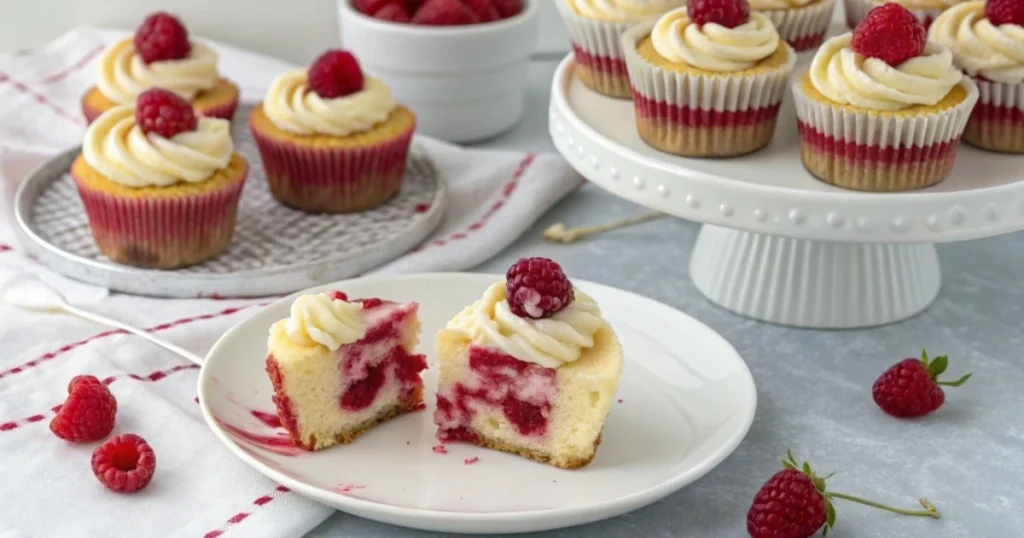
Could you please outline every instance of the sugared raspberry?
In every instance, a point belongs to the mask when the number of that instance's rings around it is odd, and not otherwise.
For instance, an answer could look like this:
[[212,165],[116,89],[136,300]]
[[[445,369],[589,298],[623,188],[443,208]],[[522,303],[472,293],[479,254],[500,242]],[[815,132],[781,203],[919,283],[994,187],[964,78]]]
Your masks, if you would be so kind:
[[535,257],[521,259],[511,266],[506,275],[506,298],[512,312],[519,317],[535,319],[547,318],[567,307],[573,299],[573,290],[572,285],[558,264],[548,258]]
[[748,22],[750,17],[750,3],[746,0],[690,0],[687,4],[687,12],[690,20],[699,25],[714,23],[729,28],[734,28]]
[[140,129],[145,133],[154,133],[166,138],[170,138],[180,133],[196,130],[198,124],[198,120],[191,104],[179,95],[161,88],[152,88],[145,91],[137,97],[135,114],[136,122]]
[[927,37],[925,27],[909,10],[897,3],[891,2],[872,9],[854,31],[851,43],[852,50],[864,56],[879,59],[892,66],[897,66],[910,59],[921,55],[925,48]]
[[334,300],[349,301],[346,293],[337,290],[334,290],[327,293],[328,297]]
[[116,492],[131,493],[142,489],[149,484],[155,471],[156,459],[152,449],[144,439],[134,434],[123,434],[109,440],[96,449],[92,455],[91,464],[94,475],[108,488]]
[[427,0],[416,12],[412,19],[413,24],[440,26],[449,26],[474,24],[480,22],[479,16],[460,0]]
[[372,17],[378,19],[392,22],[407,23],[411,21],[411,17],[403,4],[393,3],[384,6],[372,14]]
[[523,0],[493,0],[501,18],[508,18],[517,15],[523,11],[524,7]]
[[501,16],[493,0],[462,0],[478,17],[482,23],[491,22],[499,19]]
[[332,49],[325,52],[314,61],[308,71],[308,82],[309,88],[322,98],[330,99],[352,94],[361,91],[364,85],[364,77],[360,66],[356,58],[349,52],[336,49]]
[[985,16],[993,25],[1012,24],[1020,26],[1024,26],[1024,3],[1019,0],[987,0],[985,7]]
[[74,442],[92,442],[106,437],[113,430],[118,403],[107,387],[94,376],[75,376],[69,384],[68,389],[69,395],[50,424],[51,431],[59,438]]
[[134,33],[134,44],[137,52],[144,62],[148,64],[153,62],[186,58],[190,55],[191,47],[187,31],[180,21],[171,14],[164,12],[157,12],[147,16]]
[[922,358],[908,358],[887,369],[875,382],[872,389],[872,396],[877,405],[889,415],[900,418],[908,418],[924,416],[938,409],[943,405],[945,396],[942,386],[959,387],[971,377],[969,373],[955,382],[940,381],[939,376],[948,368],[948,357],[942,356],[929,360],[926,351],[922,351]]

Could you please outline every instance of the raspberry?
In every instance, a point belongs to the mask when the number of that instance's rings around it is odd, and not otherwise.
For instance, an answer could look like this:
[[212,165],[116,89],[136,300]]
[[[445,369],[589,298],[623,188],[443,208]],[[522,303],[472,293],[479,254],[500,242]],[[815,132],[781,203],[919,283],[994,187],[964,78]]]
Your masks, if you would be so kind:
[[336,290],[335,291],[331,291],[327,293],[328,297],[333,300],[349,301],[346,293]]
[[501,18],[510,18],[522,12],[524,8],[523,0],[494,0],[494,3],[499,13]]
[[900,418],[920,417],[939,409],[944,403],[945,396],[942,386],[958,387],[965,383],[971,376],[969,373],[956,381],[950,382],[939,381],[938,377],[945,371],[948,365],[948,357],[942,356],[929,360],[926,351],[922,351],[922,358],[908,358],[889,368],[875,382],[872,389],[872,396],[877,405],[889,415]]
[[155,471],[156,459],[152,449],[144,439],[134,434],[123,434],[109,440],[97,448],[92,455],[91,464],[94,475],[108,488],[116,492],[131,493],[142,489],[149,484]]
[[427,0],[416,12],[412,20],[414,24],[438,26],[467,25],[481,22],[479,16],[460,0]]
[[985,7],[985,16],[993,25],[1012,24],[1020,26],[1024,26],[1024,3],[1019,0],[987,0]]
[[890,2],[872,9],[854,31],[851,46],[854,51],[864,56],[879,59],[891,66],[897,66],[910,59],[921,55],[925,48],[927,37],[924,25],[906,8],[894,2]]
[[394,22],[407,23],[411,21],[411,17],[405,7],[401,4],[387,4],[372,14],[373,18]]
[[354,0],[353,4],[356,9],[362,13],[373,16],[384,7],[393,4],[402,4],[402,0]]
[[687,12],[690,20],[699,25],[710,23],[715,23],[728,28],[734,28],[749,21],[750,13],[750,3],[746,0],[690,0],[687,5]]
[[157,12],[147,16],[135,31],[134,40],[135,49],[144,62],[148,64],[152,62],[181,59],[189,56],[191,48],[187,30],[177,18],[167,12]]
[[309,88],[321,97],[330,99],[352,94],[362,90],[364,85],[364,77],[360,66],[356,58],[349,52],[336,49],[332,49],[325,52],[314,61],[308,71],[308,80]]
[[425,0],[404,0],[403,2],[407,10],[411,14],[415,14],[418,10],[425,2]]
[[194,131],[199,123],[191,104],[183,98],[172,92],[161,88],[152,88],[145,91],[137,97],[135,115],[136,123],[144,133],[155,133],[166,138],[170,138],[182,132]]
[[556,262],[546,258],[535,257],[521,259],[511,266],[506,275],[506,297],[511,310],[516,315],[523,318],[541,319],[549,317],[567,307],[573,299],[573,286]]
[[477,15],[481,22],[492,22],[498,20],[501,16],[493,0],[463,0],[463,3],[473,11]]
[[69,395],[50,424],[51,431],[59,438],[73,442],[92,442],[106,437],[113,430],[118,403],[107,387],[94,376],[76,376],[70,382],[68,388]]

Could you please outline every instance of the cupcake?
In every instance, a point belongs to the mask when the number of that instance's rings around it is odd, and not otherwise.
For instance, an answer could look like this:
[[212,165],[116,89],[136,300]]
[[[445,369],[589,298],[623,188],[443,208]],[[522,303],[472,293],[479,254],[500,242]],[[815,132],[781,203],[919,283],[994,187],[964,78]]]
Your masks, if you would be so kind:
[[233,150],[229,121],[217,118],[197,118],[189,102],[169,91],[156,88],[142,92],[134,106],[118,105],[99,115],[86,131],[81,154],[73,163],[71,173],[83,203],[96,245],[103,254],[115,262],[146,268],[170,269],[199,263],[217,256],[228,247],[233,234],[239,200],[248,171],[248,163]]
[[768,17],[776,28],[780,36],[784,40],[798,52],[817,48],[823,41],[831,22],[835,4],[835,0],[750,0],[751,8],[756,12],[762,13]]
[[955,68],[950,50],[938,43],[926,40],[924,27],[909,11],[897,4],[886,4],[871,11],[855,32],[841,35],[826,41],[814,56],[809,70],[793,84],[803,163],[809,172],[824,182],[848,189],[867,191],[906,191],[934,185],[944,179],[953,167],[958,143],[979,95],[976,85]]
[[963,135],[963,140],[979,148],[1006,153],[1024,153],[1024,46],[1024,14],[1019,0],[990,0],[987,4],[981,1],[966,2],[949,9],[937,18],[930,29],[929,38],[950,48],[955,62],[978,86],[979,100],[970,117]]
[[869,11],[874,8],[890,2],[899,4],[909,10],[927,29],[942,12],[950,7],[965,1],[966,0],[843,0],[849,29],[854,29],[866,16]]
[[731,157],[753,152],[766,146],[771,140],[788,79],[796,63],[796,53],[780,36],[766,14],[751,12],[747,0],[692,0],[687,7],[674,10],[653,21],[636,26],[625,33],[622,39],[632,87],[636,122],[640,136],[648,145],[664,152],[687,157]]
[[364,76],[356,59],[346,51],[330,50],[319,57],[308,70],[303,68],[285,72],[274,80],[261,104],[253,108],[248,123],[259,149],[271,192],[278,201],[293,208],[314,213],[340,213],[360,211],[378,206],[397,193],[401,187],[416,120],[412,111],[394,101],[388,87],[380,79]]
[[142,92],[150,88],[159,87],[173,92],[190,102],[197,113],[202,116],[231,119],[237,107],[240,91],[234,83],[219,76],[217,69],[218,54],[206,45],[190,41],[185,27],[174,17],[160,11],[146,18],[132,37],[115,42],[104,49],[98,59],[98,76],[96,85],[90,88],[82,97],[82,109],[87,121],[91,122],[104,112],[119,105],[131,105]]
[[633,25],[653,19],[670,10],[685,4],[685,0],[555,0],[568,32],[574,53],[576,66],[575,74],[586,86],[601,94],[618,98],[629,98],[631,94],[628,75],[620,43],[620,36]]

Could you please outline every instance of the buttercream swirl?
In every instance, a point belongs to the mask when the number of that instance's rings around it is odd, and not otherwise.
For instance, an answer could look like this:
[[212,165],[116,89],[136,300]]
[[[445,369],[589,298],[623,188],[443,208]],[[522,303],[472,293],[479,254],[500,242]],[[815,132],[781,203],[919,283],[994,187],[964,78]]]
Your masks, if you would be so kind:
[[1012,24],[994,25],[984,15],[984,2],[972,1],[957,5],[943,12],[932,24],[929,30],[929,38],[950,48],[953,52],[956,64],[971,76],[980,76],[995,82],[1010,84],[1024,83],[1024,27]]
[[320,134],[342,137],[366,131],[388,119],[396,104],[387,86],[381,81],[373,77],[365,77],[363,90],[336,98],[323,98],[307,88],[307,70],[301,68],[285,72],[276,78],[270,87],[263,104],[264,112],[278,128],[301,135]]
[[611,21],[641,20],[656,17],[672,9],[684,4],[686,0],[562,0],[568,1],[575,11],[582,16],[593,19]]
[[760,11],[788,9],[798,8],[806,6],[818,0],[750,0],[751,9]]
[[897,3],[909,9],[934,10],[943,10],[949,7],[964,1],[965,0],[873,0],[874,5],[880,5],[891,2]]
[[101,54],[98,60],[98,70],[97,87],[102,94],[115,103],[122,104],[133,103],[138,95],[147,89],[154,87],[160,87],[173,92],[188,100],[193,100],[200,91],[212,89],[218,82],[219,77],[217,69],[218,55],[214,50],[200,43],[192,42],[189,56],[181,59],[158,61],[146,64],[137,53],[132,38],[126,38],[107,47]]
[[303,294],[291,304],[290,316],[285,323],[285,331],[289,338],[297,344],[305,346],[323,345],[333,352],[343,345],[355,342],[364,336],[366,331],[361,315],[362,305],[332,298],[325,294]]
[[505,281],[500,281],[489,287],[482,298],[466,308],[448,323],[448,328],[462,330],[478,345],[496,347],[519,360],[550,368],[555,368],[579,359],[584,350],[594,347],[594,336],[604,322],[598,305],[589,297],[575,289],[575,299],[567,307],[546,319],[524,319],[513,314],[505,298]]
[[935,105],[945,97],[954,86],[961,82],[962,75],[953,64],[952,54],[946,47],[931,41],[927,43],[923,54],[894,67],[877,58],[866,57],[854,51],[850,46],[852,33],[847,33],[830,39],[823,44],[813,58],[809,72],[811,83],[815,89],[833,102],[874,110],[887,111],[900,110],[919,105]]
[[749,21],[734,28],[729,28],[715,23],[695,24],[690,19],[685,8],[680,8],[664,14],[656,23],[651,34],[652,45],[659,55],[674,63],[683,63],[701,69],[718,72],[733,72],[750,68],[775,53],[779,45],[780,39],[777,30],[765,14],[751,13]]
[[133,107],[120,104],[103,113],[87,128],[82,149],[86,162],[110,180],[128,187],[168,186],[182,181],[193,183],[206,181],[218,170],[227,166],[232,157],[234,149],[228,120],[216,118],[198,118],[197,130],[180,133],[168,139],[154,133],[146,134],[137,126]]

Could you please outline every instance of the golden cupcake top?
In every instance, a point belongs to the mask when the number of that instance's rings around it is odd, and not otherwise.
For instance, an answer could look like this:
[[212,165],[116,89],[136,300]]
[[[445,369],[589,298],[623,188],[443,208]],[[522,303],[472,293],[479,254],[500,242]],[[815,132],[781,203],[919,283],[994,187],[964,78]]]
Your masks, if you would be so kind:
[[929,38],[949,48],[953,53],[956,64],[968,74],[974,77],[980,77],[996,82],[1010,84],[1024,83],[1024,8],[1018,0],[993,0],[988,2],[972,1],[959,4],[943,12],[932,24],[929,30]]
[[230,123],[225,119],[196,117],[190,103],[168,90],[155,88],[143,92],[133,106],[119,105],[103,113],[87,128],[82,147],[83,157],[88,164],[111,181],[127,187],[163,187],[182,182],[195,183],[209,180],[215,172],[228,166],[235,149],[230,135]]
[[343,137],[367,131],[386,121],[397,106],[388,87],[378,79],[364,75],[355,57],[349,52],[338,50],[329,50],[323,54],[308,68],[290,70],[277,77],[270,86],[262,105],[265,114],[275,126],[282,130],[301,135],[312,135],[316,134]]
[[133,37],[123,39],[110,45],[102,51],[98,59],[97,88],[108,99],[119,104],[131,104],[145,90],[155,87],[163,88],[173,92],[188,100],[194,99],[200,92],[214,88],[220,79],[217,70],[218,56],[216,52],[204,44],[191,42],[184,26],[170,14],[159,12],[148,16],[137,29]]
[[675,64],[683,64],[707,71],[718,72],[736,72],[752,68],[762,61],[774,55],[780,46],[780,37],[772,22],[763,14],[751,12],[749,3],[745,0],[691,0],[686,7],[673,10],[661,16],[654,25],[649,38],[654,49],[663,59]]
[[366,329],[362,316],[363,308],[361,303],[349,302],[340,294],[317,293],[301,295],[292,302],[289,316],[284,322],[284,333],[294,344],[305,347],[323,346],[332,351],[339,349],[342,345],[354,343],[365,335]]
[[607,21],[619,21],[642,20],[652,18],[685,4],[685,0],[558,0],[567,2],[575,13],[588,18]]
[[810,66],[809,77],[813,88],[835,103],[879,111],[896,111],[918,106],[933,106],[943,100],[962,79],[962,75],[954,65],[950,50],[938,43],[926,40],[924,26],[905,8],[893,2],[880,7],[873,8],[853,33],[846,33],[827,40],[816,53]]

